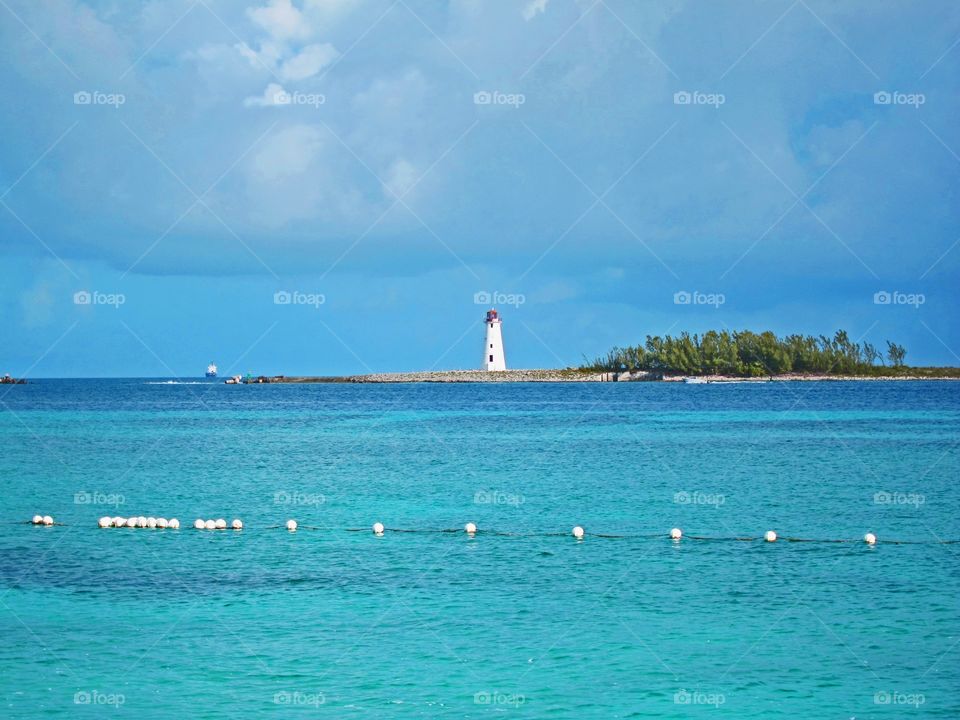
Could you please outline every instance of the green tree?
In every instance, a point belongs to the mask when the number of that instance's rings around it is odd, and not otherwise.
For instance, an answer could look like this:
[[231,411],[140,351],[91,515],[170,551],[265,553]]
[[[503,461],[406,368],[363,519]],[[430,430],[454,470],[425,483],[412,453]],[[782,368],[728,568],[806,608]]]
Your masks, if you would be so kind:
[[905,347],[887,340],[888,351],[887,352],[887,356],[891,364],[895,367],[902,367],[904,364],[904,360],[906,353]]

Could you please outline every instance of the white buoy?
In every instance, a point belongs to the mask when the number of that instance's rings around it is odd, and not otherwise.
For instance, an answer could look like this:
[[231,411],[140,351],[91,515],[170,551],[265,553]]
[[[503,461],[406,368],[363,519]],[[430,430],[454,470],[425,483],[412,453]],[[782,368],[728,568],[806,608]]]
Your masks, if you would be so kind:
[[178,519],[174,518],[168,521],[168,527],[172,529],[179,529],[180,525],[180,523]]
[[286,522],[286,529],[292,532],[296,531],[298,526],[296,520],[290,519]]
[[161,517],[156,519],[156,527],[159,529],[165,529],[168,527],[168,523],[167,519]]
[[577,539],[583,539],[585,533],[583,528],[579,526],[575,526],[572,531],[572,535]]
[[375,522],[372,527],[373,532],[377,535],[383,535],[385,529],[383,524],[379,522]]
[[126,522],[125,518],[117,516],[112,518],[112,524],[116,527],[124,527]]
[[127,519],[126,523],[126,527],[132,528],[136,528],[137,526],[138,519],[136,517],[132,517]]
[[98,526],[101,528],[107,528],[111,527],[112,523],[112,518],[108,517],[101,517],[98,521]]
[[205,525],[203,520],[201,519],[196,519],[194,523],[195,530],[196,529],[200,530],[204,529]]
[[215,528],[218,529],[226,529],[227,525],[226,520],[221,518],[222,519],[217,519],[215,522]]
[[152,517],[148,517],[146,521],[146,527],[152,529],[156,528],[158,525],[156,518]]
[[242,530],[243,528],[243,523],[238,519],[234,519],[231,524],[231,527],[235,530]]
[[681,529],[677,528],[673,528],[670,532],[670,537],[675,540],[678,540],[682,538],[682,533]]
[[869,532],[864,535],[864,540],[867,544],[872,545],[876,544],[877,538],[875,534]]
[[39,515],[35,515],[32,519],[31,523],[35,525],[39,525],[43,524],[43,517]]
[[217,528],[215,520],[209,519],[205,521],[204,525],[205,529],[209,530],[213,530]]
[[477,527],[474,523],[470,522],[465,524],[464,528],[466,532],[471,535],[475,534],[477,531]]
[[48,515],[44,516],[43,515],[42,521],[45,526],[51,526],[55,523],[52,517]]
[[764,535],[765,542],[774,542],[777,540],[777,536],[776,532],[772,530],[767,530]]
[[137,526],[141,528],[142,528],[146,527],[147,523],[147,518],[144,516],[138,516],[137,521]]

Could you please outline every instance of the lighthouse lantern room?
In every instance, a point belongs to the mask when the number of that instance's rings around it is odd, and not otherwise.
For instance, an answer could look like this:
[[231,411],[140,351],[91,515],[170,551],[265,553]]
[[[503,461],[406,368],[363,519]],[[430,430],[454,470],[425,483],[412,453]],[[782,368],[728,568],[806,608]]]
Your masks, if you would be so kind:
[[505,371],[506,367],[500,317],[496,309],[491,309],[486,312],[485,325],[485,335],[484,352],[482,368],[488,371]]

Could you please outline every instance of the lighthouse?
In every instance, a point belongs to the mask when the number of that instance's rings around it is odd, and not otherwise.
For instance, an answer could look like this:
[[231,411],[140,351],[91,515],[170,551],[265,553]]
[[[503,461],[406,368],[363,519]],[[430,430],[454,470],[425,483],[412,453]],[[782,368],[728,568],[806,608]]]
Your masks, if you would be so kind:
[[485,335],[484,352],[482,368],[488,371],[502,371],[506,370],[504,350],[501,327],[501,320],[496,309],[491,309],[486,312],[485,325]]

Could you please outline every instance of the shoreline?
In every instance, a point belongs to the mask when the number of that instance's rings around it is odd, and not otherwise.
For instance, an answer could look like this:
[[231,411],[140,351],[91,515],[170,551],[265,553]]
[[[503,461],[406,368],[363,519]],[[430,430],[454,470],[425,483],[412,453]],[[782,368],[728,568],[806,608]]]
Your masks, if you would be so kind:
[[[269,383],[303,384],[320,383],[392,384],[411,383],[496,383],[519,382],[554,383],[587,382],[657,382],[684,383],[688,376],[681,375],[661,376],[650,372],[620,373],[585,371],[573,369],[522,369],[505,371],[459,370],[383,373],[346,376],[279,376],[263,379]],[[791,373],[753,378],[720,375],[696,376],[696,384],[757,383],[775,382],[908,381],[939,380],[957,381],[960,377],[911,375],[865,376],[842,376],[818,374],[798,374]]]

